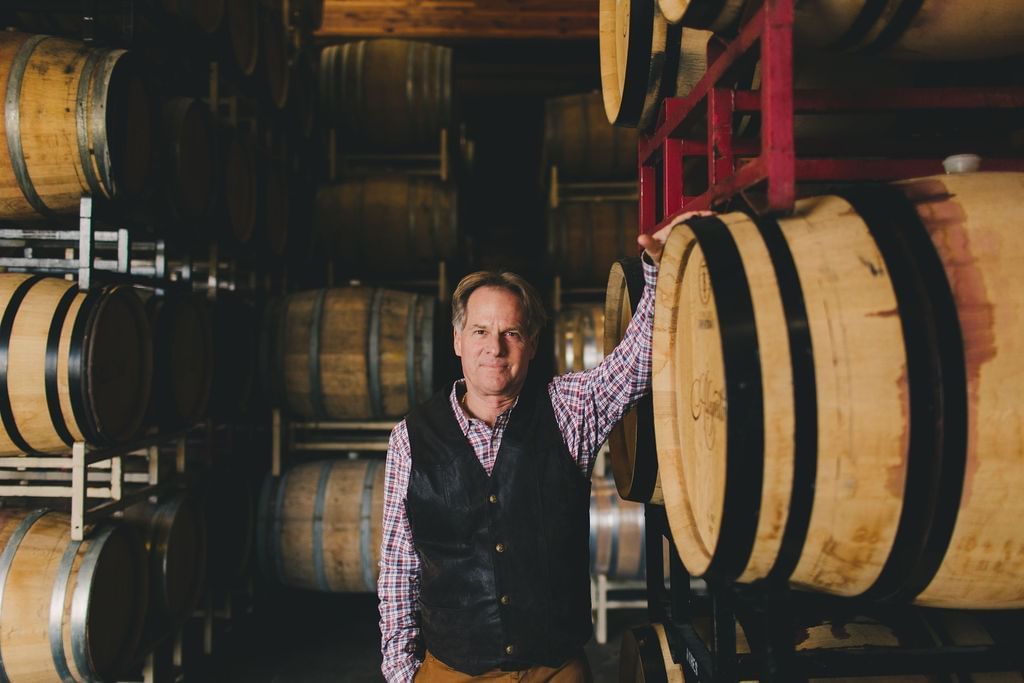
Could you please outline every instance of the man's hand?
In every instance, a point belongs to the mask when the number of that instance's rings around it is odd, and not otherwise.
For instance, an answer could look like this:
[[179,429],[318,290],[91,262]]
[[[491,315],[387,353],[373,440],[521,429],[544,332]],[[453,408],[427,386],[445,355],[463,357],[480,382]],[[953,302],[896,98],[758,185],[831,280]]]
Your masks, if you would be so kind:
[[687,212],[678,216],[670,223],[651,235],[645,234],[639,235],[637,239],[638,243],[645,251],[654,264],[659,265],[661,256],[666,242],[674,227],[687,220],[696,216],[711,216],[716,214],[712,211],[702,210]]

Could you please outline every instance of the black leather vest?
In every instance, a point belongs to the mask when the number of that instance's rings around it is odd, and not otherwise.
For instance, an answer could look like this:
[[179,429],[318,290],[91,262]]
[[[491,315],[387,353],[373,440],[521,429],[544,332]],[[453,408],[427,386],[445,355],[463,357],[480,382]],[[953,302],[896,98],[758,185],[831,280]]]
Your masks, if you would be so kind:
[[488,477],[454,417],[448,394],[439,393],[407,417],[412,463],[406,503],[414,544],[421,561],[420,597],[421,631],[427,649],[443,663],[472,676],[492,669],[519,670],[538,665],[558,666],[577,654],[592,634],[589,582],[589,483],[572,460],[556,422],[547,389],[543,387],[521,395],[503,435],[492,476]]

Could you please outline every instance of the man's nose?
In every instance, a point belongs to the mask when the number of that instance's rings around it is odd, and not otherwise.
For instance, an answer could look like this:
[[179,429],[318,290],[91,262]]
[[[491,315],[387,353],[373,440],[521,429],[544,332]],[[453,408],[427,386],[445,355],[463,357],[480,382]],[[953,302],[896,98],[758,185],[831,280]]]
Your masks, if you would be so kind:
[[495,356],[504,356],[507,349],[504,337],[504,335],[500,334],[495,334],[489,335],[488,351]]

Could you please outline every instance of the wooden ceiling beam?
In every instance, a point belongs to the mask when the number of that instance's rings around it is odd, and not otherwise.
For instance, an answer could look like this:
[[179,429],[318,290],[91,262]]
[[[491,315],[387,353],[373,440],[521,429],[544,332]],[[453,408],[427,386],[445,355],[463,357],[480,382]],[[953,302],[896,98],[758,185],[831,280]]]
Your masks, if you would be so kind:
[[326,0],[324,8],[324,23],[317,37],[385,37],[456,39],[549,39],[594,40],[598,34],[598,0],[427,0]]

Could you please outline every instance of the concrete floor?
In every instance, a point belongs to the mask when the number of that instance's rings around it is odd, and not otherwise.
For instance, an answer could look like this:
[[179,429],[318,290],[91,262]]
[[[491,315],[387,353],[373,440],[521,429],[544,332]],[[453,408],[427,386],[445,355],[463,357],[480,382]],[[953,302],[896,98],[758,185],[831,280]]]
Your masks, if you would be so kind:
[[[330,595],[301,591],[272,590],[267,592],[250,617],[239,622],[232,631],[219,638],[210,670],[185,677],[185,681],[201,680],[219,683],[357,683],[381,681],[377,604],[376,595]],[[645,622],[645,612],[640,609],[610,612],[608,644],[599,646],[592,638],[586,649],[597,683],[612,683],[618,680],[618,660],[622,632],[627,626]]]

